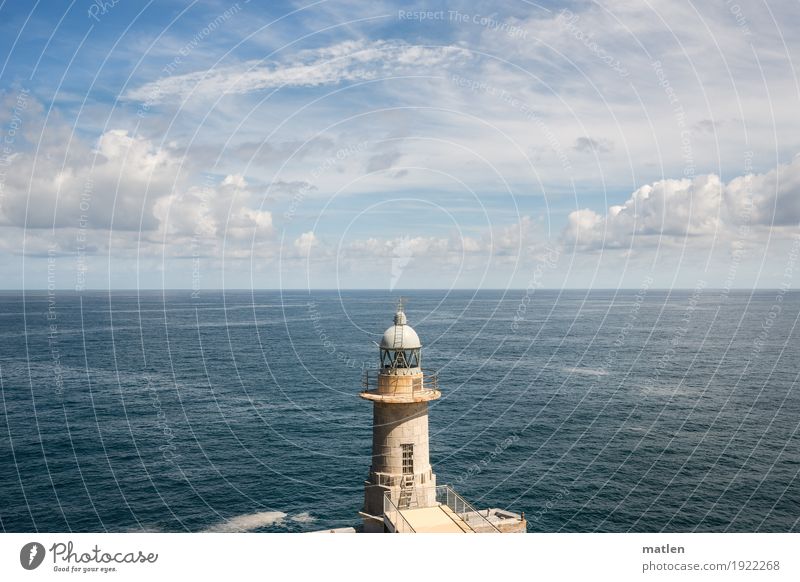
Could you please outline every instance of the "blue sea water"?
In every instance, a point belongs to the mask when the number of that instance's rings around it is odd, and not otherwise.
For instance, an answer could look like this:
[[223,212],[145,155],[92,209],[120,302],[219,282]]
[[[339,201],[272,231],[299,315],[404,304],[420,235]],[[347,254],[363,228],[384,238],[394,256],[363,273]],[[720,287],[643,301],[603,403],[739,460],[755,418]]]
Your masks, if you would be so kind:
[[[377,364],[376,342],[391,320],[398,294],[375,291],[202,291],[195,297],[188,291],[41,292],[0,292],[0,526],[5,531],[200,531],[230,524],[260,531],[305,531],[357,524],[370,458],[371,404],[358,398],[362,370]],[[406,314],[423,341],[423,366],[438,369],[443,396],[430,407],[431,458],[440,483],[450,483],[475,505],[525,511],[531,531],[800,531],[800,392],[798,384],[800,294],[777,291],[534,291],[408,291]]]

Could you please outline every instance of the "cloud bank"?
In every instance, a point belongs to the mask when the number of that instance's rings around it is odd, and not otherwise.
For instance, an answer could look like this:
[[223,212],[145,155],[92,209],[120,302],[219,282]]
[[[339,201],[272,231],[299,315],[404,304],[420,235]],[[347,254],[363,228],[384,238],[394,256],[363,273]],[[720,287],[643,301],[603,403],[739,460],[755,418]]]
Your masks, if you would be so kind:
[[564,239],[582,250],[615,249],[657,245],[663,237],[698,239],[697,243],[707,245],[712,237],[725,237],[734,232],[743,233],[759,227],[776,227],[775,236],[791,234],[792,228],[782,231],[779,227],[798,227],[800,223],[800,156],[796,156],[790,163],[780,165],[766,173],[741,175],[725,183],[715,174],[707,174],[688,179],[663,179],[639,188],[622,204],[610,206],[603,215],[585,207],[571,212],[563,234]]

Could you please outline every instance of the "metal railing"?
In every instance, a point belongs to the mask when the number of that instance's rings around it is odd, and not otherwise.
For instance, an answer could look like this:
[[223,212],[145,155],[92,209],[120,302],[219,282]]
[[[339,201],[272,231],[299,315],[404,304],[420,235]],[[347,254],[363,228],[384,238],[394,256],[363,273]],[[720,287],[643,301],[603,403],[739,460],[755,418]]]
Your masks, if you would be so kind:
[[[438,377],[438,372],[424,368],[420,370],[424,373],[421,377],[412,377],[412,393],[414,393],[439,390]],[[370,392],[378,390],[379,382],[380,370],[364,370],[362,377],[362,386],[365,390]],[[400,374],[396,376],[388,375],[390,385],[394,380],[398,384],[405,383],[405,379],[409,376]]]
[[436,501],[439,503],[448,507],[457,515],[476,533],[501,533],[499,529],[462,497],[457,493],[448,485],[440,485],[436,487]]
[[384,519],[388,519],[391,523],[395,533],[417,533],[414,529],[402,514],[395,503],[390,498],[391,491],[385,491],[384,496],[383,507]]
[[[499,529],[485,516],[474,507],[448,485],[440,485],[435,487],[435,502],[430,498],[422,507],[439,505],[446,506],[467,525],[472,532],[479,533],[501,533]],[[417,533],[403,515],[402,511],[391,497],[392,491],[388,490],[384,494],[384,519],[388,519],[396,533]],[[418,496],[430,491],[431,487],[417,487],[414,491]]]

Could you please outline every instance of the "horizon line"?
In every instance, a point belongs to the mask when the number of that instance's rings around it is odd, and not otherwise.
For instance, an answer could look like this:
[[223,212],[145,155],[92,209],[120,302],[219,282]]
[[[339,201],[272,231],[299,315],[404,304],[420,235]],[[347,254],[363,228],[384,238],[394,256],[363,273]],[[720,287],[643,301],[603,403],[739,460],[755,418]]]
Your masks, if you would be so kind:
[[[70,292],[74,293],[93,292],[125,291],[129,292],[144,291],[176,291],[192,293],[227,291],[282,291],[286,292],[335,291],[363,291],[395,293],[426,291],[532,291],[641,291],[639,287],[545,287],[533,289],[526,287],[510,287],[504,288],[496,287],[476,288],[464,287],[444,288],[426,287],[395,289],[391,290],[382,288],[355,287],[329,288],[325,287],[315,288],[288,288],[270,287],[248,288],[243,287],[219,288],[206,288],[196,289],[175,287],[105,288],[89,288],[78,290],[71,288],[58,288],[37,287],[33,288],[0,288],[0,293],[9,292],[29,292],[34,291]],[[730,287],[726,291],[769,291],[780,290],[782,287]],[[649,287],[646,291],[696,291],[691,287]],[[723,287],[705,287],[704,291],[720,291],[727,289]],[[796,292],[799,290],[790,288],[786,292]]]

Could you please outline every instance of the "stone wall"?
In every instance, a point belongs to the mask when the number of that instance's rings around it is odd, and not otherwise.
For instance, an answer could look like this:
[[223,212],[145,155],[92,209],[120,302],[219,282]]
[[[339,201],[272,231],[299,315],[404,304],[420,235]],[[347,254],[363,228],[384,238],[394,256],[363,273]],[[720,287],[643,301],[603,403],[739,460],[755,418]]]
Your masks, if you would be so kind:
[[[390,491],[391,498],[396,501],[400,495],[402,477],[402,444],[410,444],[414,446],[413,456],[414,494],[413,499],[415,506],[427,506],[435,503],[435,493],[428,496],[421,494],[434,489],[437,482],[429,461],[428,420],[428,402],[407,403],[403,404],[374,402],[374,415],[372,457],[369,479],[365,483],[365,498],[364,513],[378,517],[383,515],[383,501],[385,492]],[[364,531],[382,531],[374,520],[364,517]]]

